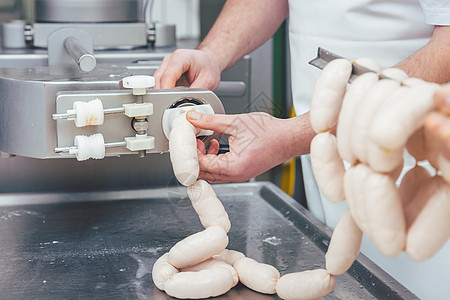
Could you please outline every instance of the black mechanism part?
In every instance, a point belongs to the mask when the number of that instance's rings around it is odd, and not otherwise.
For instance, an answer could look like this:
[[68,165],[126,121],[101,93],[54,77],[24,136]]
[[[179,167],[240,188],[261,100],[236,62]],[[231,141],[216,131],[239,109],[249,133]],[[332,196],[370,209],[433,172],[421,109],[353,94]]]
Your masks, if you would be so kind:
[[[84,193],[47,194],[0,194],[0,287],[1,299],[173,299],[153,286],[151,273],[154,262],[180,240],[203,229],[186,195],[186,188],[181,186],[168,188]],[[229,249],[235,249],[258,261],[274,265],[283,274],[326,267],[324,257],[332,231],[313,216],[298,203],[270,182],[215,185],[215,189],[230,217],[232,226],[229,235]],[[419,299],[364,256],[360,254],[358,259],[347,273],[337,277],[336,289],[323,299]],[[254,292],[239,283],[234,289],[218,299],[277,299],[276,295],[265,295]]]
[[225,144],[219,144],[219,150],[218,154],[222,154],[226,153],[230,151],[230,149],[229,145]]
[[179,107],[189,105],[200,105],[204,104],[203,102],[198,99],[189,97],[187,97],[178,100],[172,104],[169,108],[170,109]]

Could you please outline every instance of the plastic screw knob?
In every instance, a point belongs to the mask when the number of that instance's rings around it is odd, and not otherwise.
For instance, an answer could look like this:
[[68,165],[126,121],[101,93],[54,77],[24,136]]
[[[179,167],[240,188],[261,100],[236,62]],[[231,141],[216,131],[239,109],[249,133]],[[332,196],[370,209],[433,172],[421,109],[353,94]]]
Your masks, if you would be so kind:
[[122,83],[123,81],[123,87],[133,89],[133,94],[136,95],[145,95],[146,91],[146,88],[150,88],[154,86],[155,86],[155,79],[153,76],[143,75],[134,75],[136,76],[131,76],[123,78]]

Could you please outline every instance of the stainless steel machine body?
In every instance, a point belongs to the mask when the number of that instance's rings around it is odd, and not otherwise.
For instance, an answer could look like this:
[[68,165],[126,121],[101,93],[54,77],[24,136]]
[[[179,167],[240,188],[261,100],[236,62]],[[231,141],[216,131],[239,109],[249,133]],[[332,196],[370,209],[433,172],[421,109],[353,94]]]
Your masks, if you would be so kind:
[[[87,101],[98,98],[103,101],[104,109],[120,107],[125,103],[136,103],[136,98],[131,91],[119,90],[119,81],[133,73],[124,66],[107,66],[98,66],[94,72],[77,74],[75,79],[70,78],[77,72],[77,68],[62,68],[42,67],[27,69],[16,69],[6,68],[0,69],[0,88],[3,92],[0,96],[0,151],[15,155],[37,158],[54,158],[60,156],[53,151],[56,148],[73,146],[73,140],[76,135],[90,135],[96,133],[102,133],[106,142],[123,141],[125,137],[135,136],[135,132],[132,127],[131,119],[123,114],[118,114],[105,116],[105,124],[96,126],[76,127],[73,121],[63,120],[52,120],[51,115],[57,113],[63,113],[70,109],[75,101]],[[206,104],[210,104],[216,113],[224,113],[220,100],[211,91],[183,88],[171,90],[149,90],[147,94],[143,96],[144,103],[152,103],[154,112],[148,119],[149,127],[148,134],[156,138],[155,148],[147,152],[161,153],[168,150],[168,141],[162,129],[162,118],[165,110],[170,108],[175,102],[187,98],[197,99]],[[123,147],[107,149],[107,156],[114,156],[131,153]]]
[[[37,49],[22,51],[2,50],[0,54],[1,92],[0,146],[3,156],[18,155],[13,157],[0,159],[0,192],[14,192],[96,190],[116,188],[140,188],[144,187],[173,185],[174,181],[168,154],[153,154],[141,159],[134,155],[79,162],[74,159],[54,159],[46,160],[27,158],[32,157],[46,158],[59,156],[52,151],[58,146],[69,146],[69,143],[58,145],[57,128],[58,124],[77,130],[73,125],[73,121],[62,120],[54,121],[51,115],[57,112],[57,97],[64,98],[71,94],[106,93],[131,94],[124,90],[119,90],[119,82],[126,75],[152,75],[159,65],[165,55],[175,49],[171,48],[164,51],[160,49],[140,49],[121,52],[103,51],[96,52],[97,66],[90,74],[80,71],[77,66],[69,67],[47,67],[47,51]],[[250,107],[249,79],[250,75],[250,58],[246,57],[233,67],[223,73],[221,83],[214,93],[219,97],[227,113],[238,113],[248,111]],[[120,130],[131,132],[131,123],[128,119],[120,124],[128,124]],[[182,97],[179,90],[174,90],[171,100],[175,101]],[[113,115],[105,117],[106,122],[118,117]],[[162,93],[155,90],[148,90],[149,98],[154,93]],[[73,139],[74,131],[67,138],[67,142]],[[212,94],[206,91],[196,91],[196,93]],[[120,155],[125,149],[119,151],[113,155]],[[163,143],[168,142],[164,136]],[[194,92],[185,90],[188,94]],[[170,106],[169,100],[165,105]]]

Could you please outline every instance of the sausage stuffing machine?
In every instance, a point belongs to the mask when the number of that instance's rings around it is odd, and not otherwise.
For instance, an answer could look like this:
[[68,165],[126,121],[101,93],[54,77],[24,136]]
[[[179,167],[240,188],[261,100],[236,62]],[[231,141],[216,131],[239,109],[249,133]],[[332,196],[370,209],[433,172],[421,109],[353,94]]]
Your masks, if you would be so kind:
[[[144,10],[142,0],[34,0],[36,14],[34,23],[28,24],[21,20],[8,22],[2,25],[2,46],[0,54],[0,154],[5,159],[0,159],[0,192],[24,192],[82,190],[98,190],[116,188],[134,188],[171,185],[173,176],[167,154],[154,154],[141,158],[146,153],[167,151],[167,138],[163,132],[162,118],[165,110],[181,106],[210,104],[215,112],[223,112],[222,104],[228,114],[248,111],[250,106],[250,57],[243,58],[237,65],[223,73],[219,87],[214,92],[203,90],[190,90],[181,87],[170,91],[147,89],[144,95],[133,95],[133,89],[124,89],[123,79],[128,77],[135,82],[138,76],[151,76],[166,55],[178,48],[191,48],[196,46],[196,41],[174,41],[174,27],[170,25],[153,23],[149,17],[142,18],[141,10],[147,11],[153,1],[149,1]],[[102,134],[107,158],[80,163],[75,159],[58,159],[76,157],[75,136],[91,136],[98,133]],[[104,124],[77,127],[71,116],[61,116],[74,109],[73,102],[92,103],[82,105],[81,109],[89,107],[100,113],[98,98],[104,111]],[[143,114],[147,117],[127,115],[123,106],[138,102],[149,103],[145,109],[153,111],[151,115]],[[132,139],[136,142],[136,135],[146,136],[147,150],[130,150]],[[151,87],[151,82],[141,82],[146,87]],[[140,77],[145,81],[149,77]],[[135,153],[140,155],[123,155]]]
[[[167,152],[167,127],[173,115],[194,106],[207,112],[224,113],[241,113],[249,110],[250,58],[246,57],[224,73],[218,89],[213,91],[180,87],[169,90],[147,89],[153,85],[151,76],[166,55],[179,47],[195,47],[194,43],[178,41],[175,46],[173,26],[142,21],[140,15],[142,0],[35,0],[36,19],[32,25],[19,20],[2,25],[2,47],[0,51],[0,223],[0,289],[2,299],[170,299],[166,294],[154,288],[150,273],[154,261],[181,239],[199,230],[201,226],[187,198],[185,188],[176,184]],[[238,250],[257,260],[272,264],[282,273],[324,267],[324,255],[332,232],[296,202],[272,184],[263,182],[213,186],[231,218],[230,249]],[[413,295],[361,254],[348,273],[338,277],[336,290],[325,299],[415,299]],[[276,297],[254,293],[240,284],[221,299],[271,299]]]

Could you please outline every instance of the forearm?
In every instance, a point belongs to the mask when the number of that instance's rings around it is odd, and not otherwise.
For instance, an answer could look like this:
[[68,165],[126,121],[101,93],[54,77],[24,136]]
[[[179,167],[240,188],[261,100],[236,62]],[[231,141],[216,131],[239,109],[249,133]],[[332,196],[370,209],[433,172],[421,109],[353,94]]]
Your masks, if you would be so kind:
[[450,45],[450,26],[436,26],[431,39],[429,43],[425,46],[403,61],[395,66],[403,70],[411,77],[417,77],[425,80],[442,84],[450,81],[450,53],[449,49]]
[[284,147],[286,150],[286,159],[310,153],[310,147],[311,141],[316,134],[311,126],[309,112],[302,115],[286,120],[286,134],[284,134],[285,141],[284,142]]
[[241,58],[259,46],[272,36],[285,18],[288,11],[288,4],[287,0],[227,0],[223,9],[217,20],[204,40],[197,48],[212,52],[216,58],[218,63],[223,70],[231,66]]

